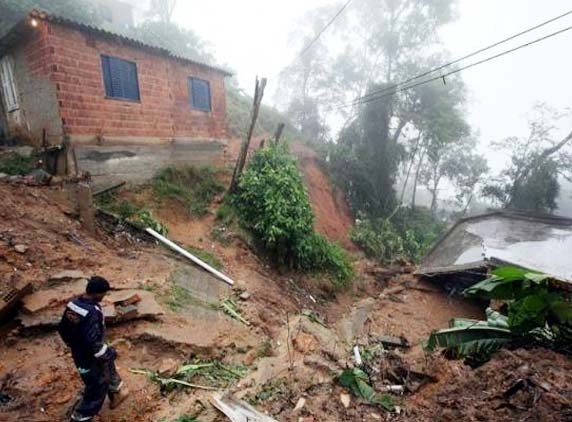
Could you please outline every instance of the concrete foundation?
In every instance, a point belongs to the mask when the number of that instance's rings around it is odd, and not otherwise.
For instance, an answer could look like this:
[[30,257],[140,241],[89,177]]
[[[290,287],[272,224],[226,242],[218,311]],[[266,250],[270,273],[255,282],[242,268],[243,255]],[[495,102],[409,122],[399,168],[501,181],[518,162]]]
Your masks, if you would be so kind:
[[218,165],[222,164],[225,144],[219,141],[174,141],[167,144],[159,145],[116,145],[112,146],[84,145],[75,145],[75,149],[79,170],[90,172],[95,186],[100,186],[120,181],[136,184],[144,183],[153,177],[160,168],[170,165],[180,166],[187,165],[195,166]]

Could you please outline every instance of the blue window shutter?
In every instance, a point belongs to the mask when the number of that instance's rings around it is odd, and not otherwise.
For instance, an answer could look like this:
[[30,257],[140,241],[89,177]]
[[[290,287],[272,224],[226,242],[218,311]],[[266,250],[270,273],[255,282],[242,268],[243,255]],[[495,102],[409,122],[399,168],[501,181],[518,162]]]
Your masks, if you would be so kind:
[[110,58],[107,56],[103,56],[101,57],[102,65],[102,69],[105,89],[105,93],[107,97],[113,97],[113,90],[111,81]]
[[137,68],[135,63],[114,57],[102,56],[102,64],[107,97],[113,98],[135,100],[140,100],[140,95],[137,74]]
[[207,111],[211,111],[211,100],[210,85],[208,81],[190,77],[189,79],[190,98],[192,107],[200,110]]

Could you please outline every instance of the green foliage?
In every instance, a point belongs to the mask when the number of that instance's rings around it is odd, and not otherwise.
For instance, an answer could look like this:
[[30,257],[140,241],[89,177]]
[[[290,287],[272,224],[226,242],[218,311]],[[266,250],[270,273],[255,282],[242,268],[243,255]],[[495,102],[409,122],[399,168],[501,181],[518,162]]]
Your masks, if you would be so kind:
[[255,406],[260,404],[266,402],[271,399],[276,399],[289,393],[287,391],[289,384],[288,380],[281,378],[275,378],[264,384],[259,392],[253,397],[252,396],[248,397],[248,401],[251,405]]
[[535,294],[544,291],[548,278],[546,275],[535,273],[522,269],[514,267],[501,267],[492,272],[491,277],[468,288],[464,292],[465,296],[501,300],[512,300],[521,299],[531,294]]
[[222,270],[222,264],[219,259],[210,252],[209,251],[193,247],[194,246],[186,246],[186,250],[214,268],[218,270]]
[[371,404],[375,404],[380,406],[384,409],[391,412],[395,410],[395,406],[390,396],[376,393],[374,389],[370,386],[368,376],[361,370],[357,368],[350,369],[344,369],[337,379],[338,383],[344,387],[350,389],[354,395],[362,398]]
[[167,306],[174,312],[178,312],[185,307],[186,304],[193,301],[193,297],[189,291],[183,287],[179,286],[172,283],[169,294],[166,301]]
[[570,112],[559,112],[542,103],[538,103],[534,107],[528,123],[529,127],[529,135],[525,137],[511,137],[492,144],[494,148],[509,153],[511,158],[508,166],[503,170],[483,188],[483,194],[506,208],[538,212],[553,212],[557,207],[556,200],[560,191],[559,177],[570,178],[572,174],[572,150],[570,146],[572,139],[572,134],[561,140],[556,139],[556,132],[558,125],[558,121],[564,118],[569,118]]
[[[453,358],[467,358],[478,364],[485,362],[499,349],[505,345],[524,340],[529,341],[537,339],[558,347],[563,346],[568,347],[572,338],[572,303],[560,293],[549,290],[548,276],[513,267],[503,267],[495,270],[489,278],[470,287],[463,292],[466,296],[508,301],[508,313],[506,317],[496,312],[487,310],[487,321],[476,321],[468,323],[454,320],[453,328],[432,332],[426,346],[427,350],[434,350],[438,347],[446,348]],[[499,328],[500,324],[509,328]]]
[[193,417],[186,415],[182,415],[173,420],[161,420],[156,422],[200,422],[194,417]]
[[330,272],[337,284],[344,285],[352,276],[352,271],[345,252],[338,246],[333,244],[314,232],[313,224],[314,218],[302,177],[296,165],[295,158],[287,152],[287,145],[266,147],[256,152],[240,181],[238,190],[232,200],[240,220],[244,227],[252,232],[262,248],[276,263],[292,268],[310,271]]
[[433,351],[438,348],[442,348],[446,349],[448,357],[455,359],[467,359],[472,366],[477,366],[489,360],[493,354],[512,341],[514,337],[510,330],[503,328],[487,326],[483,326],[475,323],[474,325],[465,327],[456,327],[432,332],[425,346],[425,350]]
[[[396,197],[394,187],[398,168],[403,156],[403,149],[391,135],[389,126],[392,107],[391,100],[384,100],[367,103],[360,107],[357,118],[345,129],[340,132],[338,143],[338,147],[332,156],[331,165],[338,183],[344,191],[349,204],[355,215],[362,213],[372,218],[377,218],[389,215],[396,205]],[[375,86],[370,89],[375,89],[381,87]]]
[[433,218],[429,212],[423,209],[400,209],[391,220],[385,219],[364,220],[357,223],[350,233],[352,241],[361,248],[370,257],[384,264],[401,257],[416,262],[423,257],[436,240],[445,230],[445,224]]
[[31,172],[34,168],[34,161],[33,157],[29,156],[25,156],[17,153],[11,153],[0,157],[0,173],[4,173],[10,175],[25,175]]
[[169,166],[160,170],[151,182],[151,186],[157,199],[161,200],[167,198],[180,202],[189,210],[190,214],[198,217],[203,216],[207,213],[208,207],[216,195],[224,191],[224,185],[219,181],[217,171],[211,167],[204,167],[198,168],[189,166],[181,168]]
[[187,363],[179,367],[175,373],[169,378],[164,378],[155,372],[148,370],[131,370],[131,372],[148,376],[150,380],[159,384],[162,392],[167,392],[185,387],[206,389],[210,390],[223,389],[229,388],[239,380],[246,374],[247,370],[243,365],[225,365],[220,360],[203,361],[195,360]]
[[210,46],[193,31],[189,29],[183,28],[173,22],[155,21],[147,20],[130,30],[129,35],[147,44],[167,49],[175,55],[197,61],[209,63],[214,63],[214,58],[209,50]]
[[104,195],[102,199],[97,203],[109,212],[116,214],[121,219],[127,221],[143,229],[150,228],[163,235],[167,234],[167,230],[166,226],[154,218],[150,210],[135,204],[125,199],[118,201],[113,195]]
[[86,0],[0,0],[0,37],[6,32],[29,12],[34,9],[43,10],[57,15],[63,17],[86,23],[95,24],[100,23],[100,18],[93,4]]

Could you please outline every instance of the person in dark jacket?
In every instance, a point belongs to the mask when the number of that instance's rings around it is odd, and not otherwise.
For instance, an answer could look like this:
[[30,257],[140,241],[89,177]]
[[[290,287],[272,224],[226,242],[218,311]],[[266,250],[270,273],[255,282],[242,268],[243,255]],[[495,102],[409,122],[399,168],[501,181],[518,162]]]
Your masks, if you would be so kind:
[[94,276],[88,280],[85,294],[67,304],[58,328],[59,333],[66,345],[70,348],[73,359],[81,378],[85,385],[81,399],[75,408],[71,417],[71,421],[89,421],[100,412],[107,395],[110,400],[110,408],[115,408],[127,397],[127,393],[121,389],[123,383],[115,367],[115,360],[117,356],[115,349],[105,343],[105,330],[103,313],[99,304],[110,289],[108,281],[102,277]]

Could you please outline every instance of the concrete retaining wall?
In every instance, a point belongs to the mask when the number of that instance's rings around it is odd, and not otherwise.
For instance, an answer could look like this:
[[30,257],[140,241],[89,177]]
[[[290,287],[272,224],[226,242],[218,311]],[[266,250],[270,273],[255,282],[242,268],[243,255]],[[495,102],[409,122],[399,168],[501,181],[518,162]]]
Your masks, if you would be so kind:
[[113,146],[83,145],[75,145],[75,149],[80,171],[90,171],[95,186],[102,186],[113,182],[126,181],[133,184],[144,183],[153,177],[159,169],[168,165],[184,166],[182,165],[203,166],[210,165],[217,166],[222,165],[224,153],[225,143],[218,141],[174,141],[168,144],[158,145],[117,145]]

